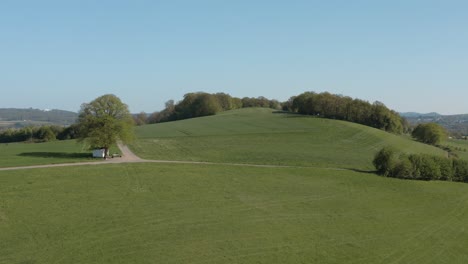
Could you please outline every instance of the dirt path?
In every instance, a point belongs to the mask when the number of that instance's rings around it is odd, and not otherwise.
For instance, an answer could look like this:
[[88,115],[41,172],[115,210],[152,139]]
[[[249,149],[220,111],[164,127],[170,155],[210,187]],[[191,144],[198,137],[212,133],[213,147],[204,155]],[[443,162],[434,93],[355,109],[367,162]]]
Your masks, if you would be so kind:
[[[107,160],[90,162],[63,163],[59,164],[34,165],[28,166],[12,167],[0,168],[0,171],[23,170],[29,169],[46,168],[62,167],[77,166],[81,166],[110,164],[133,163],[155,163],[178,164],[187,164],[210,165],[223,165],[232,166],[249,167],[272,168],[312,168],[314,167],[302,166],[291,166],[273,165],[251,164],[227,163],[204,162],[190,161],[181,161],[159,160],[148,160],[142,159],[136,155],[125,145],[118,143],[118,147],[119,147],[122,153],[122,157],[112,158]],[[324,168],[320,167],[323,169],[338,170],[345,170],[347,169],[335,168]]]
[[119,143],[117,144],[120,150],[121,150],[122,156],[120,159],[117,159],[121,162],[140,162],[145,161],[139,157],[132,152],[128,147],[128,146],[121,143]]

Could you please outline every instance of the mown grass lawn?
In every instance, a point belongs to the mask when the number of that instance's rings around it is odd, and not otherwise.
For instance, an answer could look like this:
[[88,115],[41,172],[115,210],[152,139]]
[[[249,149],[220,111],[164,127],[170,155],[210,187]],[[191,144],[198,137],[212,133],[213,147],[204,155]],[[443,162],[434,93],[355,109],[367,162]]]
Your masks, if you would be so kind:
[[384,146],[390,145],[403,152],[414,153],[428,153],[445,156],[445,152],[440,149],[413,141],[409,137],[395,135],[376,129],[348,122],[292,114],[276,113],[270,109],[253,108],[230,111],[214,116],[179,121],[138,127],[137,131],[138,139],[131,146],[134,151],[143,158],[165,160],[181,160],[235,163],[265,164],[348,168],[364,170],[373,170],[372,162],[374,154]]
[[342,170],[303,168],[260,168],[214,165],[144,164],[123,164],[102,166],[58,168],[0,172],[0,263],[226,263],[466,263],[468,259],[468,183],[406,181],[381,177],[371,174]]

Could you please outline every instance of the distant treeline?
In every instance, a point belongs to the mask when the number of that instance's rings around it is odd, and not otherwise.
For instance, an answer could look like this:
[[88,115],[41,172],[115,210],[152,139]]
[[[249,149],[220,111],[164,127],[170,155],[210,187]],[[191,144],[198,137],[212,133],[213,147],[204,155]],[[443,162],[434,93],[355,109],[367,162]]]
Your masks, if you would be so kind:
[[390,132],[399,134],[404,132],[408,132],[410,128],[409,123],[396,112],[388,108],[382,103],[377,101],[372,104],[366,101],[345,96],[332,94],[327,92],[321,93],[307,92],[294,97],[287,102],[283,104],[283,109],[289,111],[307,115],[312,115],[326,118],[344,120],[361,124],[384,130]]
[[135,121],[137,125],[148,123],[156,123],[172,121],[198,117],[213,115],[219,112],[236,109],[250,107],[263,107],[277,109],[281,109],[281,103],[276,100],[271,100],[264,97],[252,98],[246,97],[242,98],[233,97],[224,93],[211,94],[202,92],[190,93],[184,95],[184,99],[177,103],[172,100],[166,102],[165,107],[162,111],[154,113],[148,116],[146,114],[142,113],[135,116]]
[[0,132],[0,143],[23,142],[29,141],[30,142],[44,142],[56,140],[64,140],[77,138],[76,137],[78,133],[78,129],[75,124],[67,127],[55,126],[26,127],[19,129],[8,129]]
[[385,147],[378,152],[374,158],[373,163],[376,168],[378,173],[384,176],[404,179],[425,180],[437,180],[463,182],[468,182],[468,161],[455,158],[447,158],[424,154],[398,155],[396,151],[389,147]]
[[415,114],[411,115],[411,114],[406,113],[402,115],[407,119],[409,123],[415,126],[422,123],[432,123],[430,122],[436,123],[442,126],[447,129],[452,137],[460,139],[466,139],[468,135],[468,114],[452,115],[442,115],[434,113],[428,114],[422,115],[424,114]]
[[62,125],[69,125],[75,123],[78,116],[78,114],[73,112],[61,110],[50,110],[46,111],[42,110],[29,108],[29,109],[3,108],[0,111],[0,120],[7,121],[34,121],[47,122]]

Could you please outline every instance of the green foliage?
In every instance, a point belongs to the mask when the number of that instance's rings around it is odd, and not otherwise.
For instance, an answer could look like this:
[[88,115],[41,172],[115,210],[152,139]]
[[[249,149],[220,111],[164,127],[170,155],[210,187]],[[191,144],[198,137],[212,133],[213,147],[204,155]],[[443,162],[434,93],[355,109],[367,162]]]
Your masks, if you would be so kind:
[[424,124],[420,124],[413,130],[412,135],[414,138],[424,143],[434,145],[438,144],[447,137],[447,133],[443,127],[435,123],[428,123]]
[[303,114],[348,121],[366,125],[394,133],[400,134],[407,130],[408,123],[396,112],[387,108],[384,104],[377,102],[371,104],[365,101],[344,96],[331,94],[327,92],[321,93],[308,92],[292,97],[285,105],[291,110]]
[[393,150],[386,148],[382,148],[376,155],[373,163],[379,174],[386,176],[405,179],[428,180],[440,180],[451,181],[468,182],[468,161],[424,154],[397,155]]
[[57,139],[61,140],[74,139],[77,137],[77,129],[76,125],[73,125],[66,127],[45,125],[43,126],[30,126],[18,129],[8,129],[4,131],[0,132],[0,143],[25,142],[45,142]]
[[84,141],[88,144],[90,148],[104,148],[107,150],[118,141],[128,143],[133,140],[133,119],[129,112],[127,105],[121,102],[121,100],[115,95],[108,94],[97,98],[91,102],[83,104],[79,114],[78,125],[80,129],[79,136],[80,141]]
[[146,113],[142,112],[140,112],[140,113],[133,116],[133,118],[135,125],[140,126],[148,123],[147,122],[148,117]]
[[393,167],[389,168],[389,176],[392,175],[393,177],[405,179],[409,179],[413,178],[414,173],[413,166],[410,160],[407,156],[403,156],[396,160],[392,161],[394,162]]
[[421,154],[417,155],[410,155],[409,158],[413,166],[414,173],[413,178],[419,180],[437,180],[441,178],[441,173],[440,166],[435,160],[432,156]]
[[373,161],[373,165],[374,165],[378,173],[382,174],[383,175],[387,175],[391,174],[391,170],[395,167],[397,158],[396,156],[396,152],[393,148],[389,147],[384,147],[376,154]]
[[[220,104],[218,101],[216,96],[209,94],[204,93],[206,94],[200,94],[193,100],[192,105],[189,106],[190,111],[192,116],[189,115],[189,117],[199,117],[204,116],[213,115],[220,111],[222,109]],[[177,107],[176,110],[177,112]],[[180,118],[181,119],[184,117]]]
[[260,107],[276,109],[281,109],[281,103],[275,100],[270,100],[264,97],[252,98],[245,97],[241,99],[222,93],[211,94],[202,92],[196,93],[188,93],[184,95],[184,99],[176,104],[175,105],[173,100],[168,101],[164,110],[151,114],[148,120],[149,124],[171,121],[214,115],[220,112],[242,108],[255,107]]
[[56,135],[53,130],[49,127],[42,126],[37,132],[36,137],[37,138],[44,142],[51,141],[56,139]]
[[454,166],[453,171],[454,173],[453,177],[454,181],[467,182],[468,182],[468,162],[464,160],[454,160],[453,164]]

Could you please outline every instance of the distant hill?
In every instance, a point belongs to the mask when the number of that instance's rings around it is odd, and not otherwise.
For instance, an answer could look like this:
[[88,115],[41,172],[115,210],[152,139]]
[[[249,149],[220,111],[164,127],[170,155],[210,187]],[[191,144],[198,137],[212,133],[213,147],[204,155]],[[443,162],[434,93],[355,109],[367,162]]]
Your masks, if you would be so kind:
[[408,112],[403,112],[405,113],[400,113],[400,115],[406,118],[426,117],[437,117],[442,115],[440,114],[435,112],[427,113]]
[[74,112],[54,109],[52,110],[43,110],[30,108],[28,109],[6,108],[0,108],[0,128],[11,127],[21,127],[29,125],[51,124],[58,125],[68,125],[72,124],[77,120],[78,114]]
[[410,112],[406,113],[400,113],[400,115],[406,118],[412,125],[416,125],[422,123],[427,123],[432,122],[437,123],[441,125],[454,135],[459,136],[464,136],[468,135],[468,114],[448,115],[441,115],[437,113],[429,113],[425,114]]

